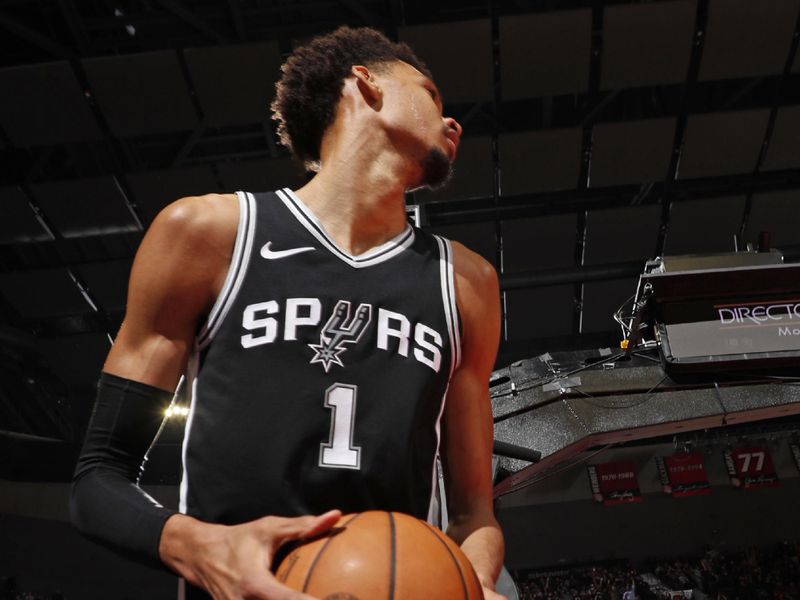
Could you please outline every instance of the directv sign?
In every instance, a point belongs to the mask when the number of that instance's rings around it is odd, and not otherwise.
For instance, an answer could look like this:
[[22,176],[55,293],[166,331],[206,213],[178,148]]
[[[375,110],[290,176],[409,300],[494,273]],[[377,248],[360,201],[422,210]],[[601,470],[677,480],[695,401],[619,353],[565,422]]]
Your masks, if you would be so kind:
[[663,325],[673,359],[678,359],[705,356],[721,356],[745,353],[775,352],[800,350],[800,303],[790,303],[785,300],[761,301],[739,304],[713,304],[709,302],[682,303],[680,310],[665,305],[663,312],[666,321]]
[[[648,285],[652,293],[647,312],[660,346],[662,359],[669,372],[689,371],[696,372],[729,370],[734,368],[757,369],[784,366],[797,367],[800,363],[800,264],[753,264],[752,254],[726,255],[720,268],[709,268],[708,260],[692,269],[692,257],[680,257],[680,270],[670,271],[663,262],[648,263],[648,270],[641,277],[640,286]],[[765,258],[776,260],[779,255],[771,253]]]

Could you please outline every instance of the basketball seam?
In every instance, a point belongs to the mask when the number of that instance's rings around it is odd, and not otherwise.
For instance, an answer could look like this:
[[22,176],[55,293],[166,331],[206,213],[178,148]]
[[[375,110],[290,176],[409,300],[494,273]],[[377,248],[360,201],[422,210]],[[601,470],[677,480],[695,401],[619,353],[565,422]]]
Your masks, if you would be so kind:
[[[296,565],[298,561],[294,559],[291,564],[287,568],[285,572],[284,572],[279,580],[282,584],[288,579],[292,571]],[[276,576],[280,570],[280,565],[277,570]],[[290,556],[288,556],[283,560],[288,560]]]
[[[437,530],[429,524],[425,523],[426,524],[430,533],[444,546],[454,563],[460,579],[465,600],[469,600],[469,593],[464,575],[460,564],[452,551],[445,541],[441,538]],[[446,535],[443,532],[442,535]]]
[[[311,577],[317,564],[321,558],[322,554],[326,550],[328,546],[336,536],[330,535],[322,546],[309,567],[307,572],[302,591],[307,592]],[[345,527],[353,522],[363,513],[360,513],[353,516],[352,518],[341,526]]]

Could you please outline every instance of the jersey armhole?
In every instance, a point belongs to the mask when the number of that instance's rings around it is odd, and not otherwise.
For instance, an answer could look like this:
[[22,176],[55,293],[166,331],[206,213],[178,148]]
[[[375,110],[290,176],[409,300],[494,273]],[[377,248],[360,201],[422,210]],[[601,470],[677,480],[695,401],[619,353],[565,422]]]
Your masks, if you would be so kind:
[[450,241],[437,235],[434,235],[440,250],[440,276],[443,306],[449,335],[451,350],[451,363],[448,382],[452,377],[461,362],[461,326],[456,297],[452,247]]
[[446,496],[444,492],[444,480],[439,478],[438,460],[440,451],[441,435],[441,424],[451,380],[460,363],[461,357],[461,327],[456,298],[452,246],[449,240],[434,234],[439,250],[440,284],[444,314],[447,327],[450,345],[450,370],[435,425],[436,445],[436,450],[431,470],[431,494],[429,502],[427,519],[429,523],[447,526],[447,517]]
[[198,351],[203,349],[211,340],[222,323],[238,293],[247,270],[252,249],[255,224],[255,201],[252,194],[244,192],[236,192],[239,203],[239,219],[233,253],[224,284],[211,310],[205,323],[198,333],[195,346]]

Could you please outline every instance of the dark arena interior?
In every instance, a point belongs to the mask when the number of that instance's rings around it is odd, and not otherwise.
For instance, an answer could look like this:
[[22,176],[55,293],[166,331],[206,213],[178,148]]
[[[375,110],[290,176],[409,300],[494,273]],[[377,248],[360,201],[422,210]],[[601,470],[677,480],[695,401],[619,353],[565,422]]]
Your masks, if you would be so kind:
[[[502,317],[500,350],[489,386],[494,420],[494,499],[506,544],[505,568],[497,590],[513,599],[800,598],[800,101],[800,0],[0,0],[0,600],[174,599],[175,576],[128,560],[80,536],[70,525],[67,507],[71,479],[95,398],[98,374],[124,316],[129,269],[144,232],[161,209],[177,198],[211,192],[258,191],[301,186],[308,177],[279,144],[268,109],[282,62],[297,44],[342,25],[373,27],[412,47],[435,75],[447,112],[464,130],[453,180],[442,190],[407,192],[408,217],[422,228],[461,242],[493,264],[499,275]],[[177,507],[186,398],[180,388],[145,467],[141,486],[166,506]]]

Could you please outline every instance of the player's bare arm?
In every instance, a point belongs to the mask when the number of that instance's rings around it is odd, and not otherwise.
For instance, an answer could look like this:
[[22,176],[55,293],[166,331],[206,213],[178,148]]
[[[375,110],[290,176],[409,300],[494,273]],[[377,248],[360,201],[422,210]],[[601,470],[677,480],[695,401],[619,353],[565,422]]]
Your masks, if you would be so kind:
[[[211,195],[181,199],[162,211],[149,229],[137,253],[131,275],[127,312],[122,327],[104,366],[104,371],[115,376],[166,390],[174,389],[184,369],[198,328],[208,313],[223,285],[233,249],[238,221],[238,201],[235,195]],[[268,517],[233,527],[205,523],[180,513],[168,518],[161,533],[158,550],[161,561],[192,584],[203,587],[216,598],[303,599],[310,598],[279,585],[268,570],[275,552],[284,542],[324,531],[336,522],[341,513],[334,511],[323,516],[291,519]]]
[[449,515],[448,534],[459,543],[473,564],[482,583],[487,598],[494,597],[494,583],[501,569],[503,558],[503,536],[493,512],[491,470],[493,427],[488,385],[489,377],[493,368],[499,339],[499,293],[497,276],[493,267],[481,257],[457,243],[453,243],[457,301],[462,323],[462,354],[461,363],[450,384],[444,416],[444,456],[448,487]]
[[211,195],[184,198],[171,204],[157,216],[144,238],[135,258],[131,273],[126,316],[104,366],[105,372],[167,390],[174,389],[183,371],[200,322],[208,313],[223,284],[233,248],[238,220],[238,202],[235,195]]

